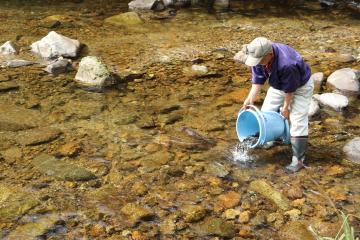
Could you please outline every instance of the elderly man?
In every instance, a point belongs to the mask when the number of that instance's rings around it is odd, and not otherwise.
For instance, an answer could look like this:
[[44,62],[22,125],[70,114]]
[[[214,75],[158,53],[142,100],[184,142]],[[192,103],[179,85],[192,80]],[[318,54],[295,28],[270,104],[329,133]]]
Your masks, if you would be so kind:
[[304,165],[305,153],[307,149],[308,139],[308,113],[314,86],[311,77],[311,71],[308,65],[304,61],[299,53],[292,48],[284,44],[272,42],[266,38],[262,37],[257,37],[249,44],[244,45],[242,51],[235,56],[235,60],[242,62],[251,67],[252,71],[252,86],[248,95],[243,104],[245,108],[249,105],[253,104],[264,83],[268,80],[270,86],[261,109],[263,111],[280,111],[282,115],[290,121],[290,130],[293,155],[291,164],[284,169],[288,172],[298,172]]

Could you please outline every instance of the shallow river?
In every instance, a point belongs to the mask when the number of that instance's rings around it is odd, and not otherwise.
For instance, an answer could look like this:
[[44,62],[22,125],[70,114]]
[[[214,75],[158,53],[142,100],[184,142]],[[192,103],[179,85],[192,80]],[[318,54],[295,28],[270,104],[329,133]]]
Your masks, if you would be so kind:
[[[240,156],[240,161],[234,161],[233,151],[238,143],[235,128],[236,117],[250,86],[250,69],[233,61],[233,57],[243,44],[258,36],[265,36],[275,41],[289,44],[300,52],[312,68],[312,72],[323,72],[326,78],[337,69],[348,67],[360,70],[360,61],[344,62],[338,54],[350,54],[360,59],[360,21],[345,10],[323,10],[313,3],[300,7],[288,8],[259,4],[239,6],[235,12],[209,12],[203,9],[185,9],[141,14],[144,24],[129,27],[117,26],[104,23],[105,18],[127,11],[127,4],[114,1],[45,4],[40,1],[0,1],[0,44],[11,39],[21,48],[17,59],[35,60],[39,63],[28,67],[0,68],[0,152],[0,239],[285,239],[314,239],[307,227],[311,226],[321,236],[335,236],[343,223],[338,211],[349,214],[350,223],[358,232],[360,224],[360,165],[348,161],[342,149],[346,142],[360,135],[360,100],[351,96],[350,106],[342,113],[323,107],[320,114],[310,122],[310,144],[306,163],[308,167],[295,174],[286,174],[283,167],[290,162],[291,148],[281,144],[269,149],[256,149]],[[111,71],[122,78],[118,84],[101,92],[88,91],[79,87],[73,80],[76,72],[52,76],[43,71],[43,61],[30,54],[29,45],[47,35],[52,30],[84,43],[81,56],[93,55],[101,58]],[[193,75],[189,69],[195,63],[207,66],[209,73],[203,76]],[[315,92],[330,92],[326,85]],[[264,90],[256,105],[260,106],[265,94]],[[72,60],[76,68],[80,57]],[[253,161],[244,163],[244,156]]]

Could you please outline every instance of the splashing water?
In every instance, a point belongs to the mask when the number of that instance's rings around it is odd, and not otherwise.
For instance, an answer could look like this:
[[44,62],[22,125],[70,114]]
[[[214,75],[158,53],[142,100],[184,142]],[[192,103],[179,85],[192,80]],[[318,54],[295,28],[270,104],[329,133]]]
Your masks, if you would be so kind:
[[248,151],[250,148],[257,140],[256,138],[250,138],[246,139],[242,142],[239,143],[231,150],[232,156],[233,161],[237,162],[244,163],[252,162],[254,159],[255,158],[250,155],[249,155]]

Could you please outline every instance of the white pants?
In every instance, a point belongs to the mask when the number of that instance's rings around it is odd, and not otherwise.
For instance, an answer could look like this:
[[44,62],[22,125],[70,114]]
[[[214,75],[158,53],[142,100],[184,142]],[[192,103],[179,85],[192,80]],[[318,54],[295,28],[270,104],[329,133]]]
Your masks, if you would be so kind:
[[[306,84],[295,91],[289,110],[290,112],[290,134],[292,137],[303,136],[308,136],[308,116],[309,108],[313,92],[314,86],[313,80],[311,77]],[[261,109],[263,111],[278,111],[283,105],[285,97],[285,92],[270,87],[268,91]]]

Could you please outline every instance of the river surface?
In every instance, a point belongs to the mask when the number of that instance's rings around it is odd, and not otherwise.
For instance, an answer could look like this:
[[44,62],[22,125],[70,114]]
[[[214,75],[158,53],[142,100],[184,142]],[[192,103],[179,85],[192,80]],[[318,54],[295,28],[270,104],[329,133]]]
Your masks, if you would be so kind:
[[[310,122],[310,143],[306,163],[308,167],[295,174],[286,174],[283,168],[290,162],[291,148],[280,144],[270,149],[256,149],[235,157],[251,159],[251,163],[235,161],[233,151],[238,143],[235,128],[236,117],[250,86],[251,70],[233,61],[233,55],[256,36],[266,36],[274,41],[289,44],[299,51],[310,65],[313,72],[323,72],[326,78],[337,69],[348,67],[360,70],[360,61],[344,62],[338,54],[360,55],[360,21],[347,11],[323,10],[315,4],[288,9],[264,4],[239,7],[235,12],[212,12],[195,8],[141,14],[144,24],[130,27],[115,26],[104,23],[105,18],[127,11],[127,4],[111,1],[47,4],[40,1],[0,1],[0,44],[11,39],[21,48],[17,59],[37,60],[40,64],[17,68],[1,68],[0,84],[11,83],[12,88],[3,88],[0,93],[1,130],[0,135],[0,239],[285,239],[313,239],[308,229],[309,225],[322,236],[336,236],[342,222],[339,211],[350,215],[350,222],[357,234],[360,226],[360,167],[346,159],[342,149],[346,142],[360,135],[360,107],[358,98],[352,96],[348,110],[340,113],[324,107],[319,115]],[[100,92],[88,91],[79,87],[74,81],[75,71],[53,77],[43,71],[42,61],[29,52],[29,45],[45,36],[52,30],[79,41],[85,45],[80,56],[94,55],[100,57],[113,73],[123,76],[121,82]],[[195,63],[207,66],[209,74],[197,76],[187,70]],[[257,104],[259,107],[266,93],[265,88]],[[327,92],[332,91],[325,86],[315,92]],[[80,57],[73,60],[75,68],[79,62]],[[268,200],[273,196],[279,200]]]

